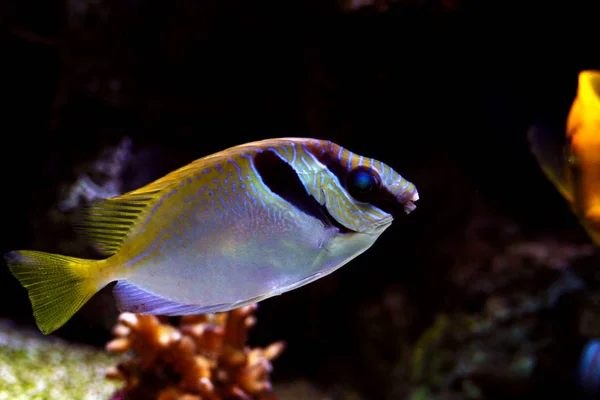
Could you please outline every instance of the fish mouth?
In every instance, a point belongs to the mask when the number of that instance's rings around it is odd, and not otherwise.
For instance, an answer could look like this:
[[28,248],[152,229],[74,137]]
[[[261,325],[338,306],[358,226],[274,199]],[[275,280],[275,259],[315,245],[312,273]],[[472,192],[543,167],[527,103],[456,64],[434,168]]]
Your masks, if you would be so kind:
[[413,203],[419,200],[419,194],[414,184],[410,183],[407,188],[404,188],[400,193],[395,196],[396,203],[401,205],[405,214],[409,214],[416,209],[417,206]]
[[404,196],[397,200],[404,206],[404,213],[409,214],[416,209],[417,206],[413,203],[419,200],[419,195],[417,191],[415,189],[411,196],[408,199]]

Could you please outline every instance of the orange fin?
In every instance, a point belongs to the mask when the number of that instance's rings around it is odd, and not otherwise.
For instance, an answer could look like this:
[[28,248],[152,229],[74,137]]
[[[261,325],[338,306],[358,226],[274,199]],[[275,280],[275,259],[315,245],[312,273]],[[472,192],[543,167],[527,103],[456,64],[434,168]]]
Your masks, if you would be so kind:
[[542,170],[550,181],[554,184],[562,195],[572,204],[574,200],[572,187],[566,179],[565,166],[564,144],[549,131],[539,126],[532,126],[529,130],[527,135],[531,151],[538,162]]

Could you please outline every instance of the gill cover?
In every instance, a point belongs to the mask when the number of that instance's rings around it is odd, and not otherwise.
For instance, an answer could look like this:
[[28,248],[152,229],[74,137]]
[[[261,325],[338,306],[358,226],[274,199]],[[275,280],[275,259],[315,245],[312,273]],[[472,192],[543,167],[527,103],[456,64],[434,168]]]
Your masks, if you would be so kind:
[[[311,150],[304,142],[299,146],[294,146],[294,140],[290,139],[294,153],[294,157],[285,159],[293,167],[305,188],[328,212],[337,222],[352,231],[368,234],[380,232],[382,227],[387,227],[393,220],[393,216],[370,203],[358,201],[348,191],[345,184],[346,175],[352,170],[351,165],[357,164],[360,158],[360,164],[374,164],[373,160],[359,157],[337,145],[329,142],[316,142]],[[377,174],[382,185],[385,181],[382,171],[374,165],[368,167]],[[335,165],[335,171],[320,161],[325,158]]]

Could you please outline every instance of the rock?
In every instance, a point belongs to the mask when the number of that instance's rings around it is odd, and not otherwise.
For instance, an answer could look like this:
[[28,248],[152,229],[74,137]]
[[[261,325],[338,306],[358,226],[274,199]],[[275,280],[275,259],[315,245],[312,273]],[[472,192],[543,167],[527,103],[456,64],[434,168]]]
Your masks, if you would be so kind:
[[106,400],[118,387],[116,383],[106,380],[104,376],[105,368],[116,363],[116,357],[93,347],[73,344],[51,337],[44,336],[35,330],[21,328],[10,322],[0,320],[0,400],[34,400],[57,399]]

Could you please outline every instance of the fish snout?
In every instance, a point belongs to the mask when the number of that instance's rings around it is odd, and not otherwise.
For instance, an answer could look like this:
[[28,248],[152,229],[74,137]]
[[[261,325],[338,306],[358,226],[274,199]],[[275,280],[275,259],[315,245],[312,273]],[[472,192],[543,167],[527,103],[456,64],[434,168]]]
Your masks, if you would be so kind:
[[403,205],[404,211],[407,215],[416,209],[416,205],[414,203],[419,199],[419,195],[417,189],[415,185],[405,180],[401,184],[398,188],[395,195],[397,203]]

